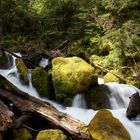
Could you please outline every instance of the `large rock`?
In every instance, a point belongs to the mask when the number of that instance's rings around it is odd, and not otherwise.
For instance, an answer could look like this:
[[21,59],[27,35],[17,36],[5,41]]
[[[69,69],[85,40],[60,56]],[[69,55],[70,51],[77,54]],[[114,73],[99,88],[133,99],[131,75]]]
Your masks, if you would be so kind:
[[48,73],[40,67],[36,67],[32,72],[32,82],[34,87],[35,87],[38,92],[40,96],[47,97],[48,98],[49,97],[48,82]]
[[57,57],[52,60],[52,78],[55,91],[56,97],[57,100],[61,101],[67,97],[73,97],[75,94],[87,91],[89,87],[93,84],[97,84],[97,76],[94,75],[94,73],[95,69],[90,65],[82,59],[78,57],[69,57],[65,58],[61,57]]
[[0,68],[4,68],[6,65],[8,60],[6,56],[0,55]]
[[99,86],[94,86],[91,88],[90,89],[88,92],[88,94],[86,94],[86,100],[88,108],[91,108],[95,110],[106,108],[110,108],[111,107],[108,95],[110,94],[110,90],[109,90],[108,86],[104,85],[97,85]]
[[106,83],[111,82],[115,82],[120,83],[121,81],[119,78],[114,75],[114,74],[118,74],[118,71],[116,70],[112,70],[108,72],[104,77],[105,84]]
[[131,138],[129,134],[125,128],[122,124],[117,118],[113,117],[112,113],[109,111],[105,109],[101,109],[103,110],[99,110],[95,116],[91,121],[88,126],[89,131],[91,135],[92,139],[101,140],[131,140]]
[[32,140],[32,136],[30,132],[25,128],[20,128],[22,129],[18,129],[14,131],[13,136],[13,140]]
[[38,133],[36,140],[66,140],[67,138],[61,130],[56,130],[58,129],[53,130],[49,129],[51,130],[43,130]]
[[126,116],[130,119],[132,118],[136,118],[139,113],[140,115],[140,96],[138,92],[134,93],[130,98],[129,96],[130,100],[129,105],[126,112]]
[[29,83],[28,76],[28,70],[22,59],[16,59],[16,66],[20,74],[20,77],[23,83],[28,84]]

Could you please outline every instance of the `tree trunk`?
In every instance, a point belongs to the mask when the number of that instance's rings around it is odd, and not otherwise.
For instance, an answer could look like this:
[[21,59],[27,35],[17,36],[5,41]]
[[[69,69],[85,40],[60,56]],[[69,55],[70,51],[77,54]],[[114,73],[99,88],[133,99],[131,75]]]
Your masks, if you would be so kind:
[[69,134],[72,137],[76,139],[79,139],[86,140],[90,139],[90,136],[86,126],[85,125],[85,124],[80,121],[73,118],[70,115],[60,112],[49,103],[47,102],[42,101],[31,96],[21,91],[8,81],[4,78],[5,77],[0,76],[0,82],[1,80],[0,87],[0,98],[10,101],[12,104],[22,112],[27,112],[31,114],[33,113],[36,114],[42,118],[46,119],[54,128],[58,128],[63,130]]
[[12,125],[13,121],[12,118],[14,114],[13,115],[13,111],[12,113],[5,104],[1,101],[0,102],[0,134],[6,130],[8,129],[6,128],[8,128]]

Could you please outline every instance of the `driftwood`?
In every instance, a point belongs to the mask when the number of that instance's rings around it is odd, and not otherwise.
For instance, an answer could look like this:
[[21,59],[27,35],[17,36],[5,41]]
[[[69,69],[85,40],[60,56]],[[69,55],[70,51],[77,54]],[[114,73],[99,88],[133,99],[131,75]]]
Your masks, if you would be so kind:
[[6,105],[1,101],[0,102],[0,133],[4,132],[4,131],[8,129],[6,128],[8,128],[12,125],[13,121],[12,119],[13,115],[14,115],[12,111],[10,111]]
[[64,113],[60,112],[54,107],[49,103],[47,102],[42,101],[31,96],[21,91],[12,84],[2,76],[0,76],[0,82],[1,80],[0,87],[0,98],[3,99],[10,101],[14,106],[22,112],[27,112],[31,114],[34,113],[43,118],[47,120],[49,124],[53,124],[51,125],[55,127],[53,128],[57,128],[61,129],[66,132],[72,137],[79,140],[80,139],[85,140],[90,139],[90,136],[86,126],[85,125],[85,124],[80,121],[73,118],[71,116]]

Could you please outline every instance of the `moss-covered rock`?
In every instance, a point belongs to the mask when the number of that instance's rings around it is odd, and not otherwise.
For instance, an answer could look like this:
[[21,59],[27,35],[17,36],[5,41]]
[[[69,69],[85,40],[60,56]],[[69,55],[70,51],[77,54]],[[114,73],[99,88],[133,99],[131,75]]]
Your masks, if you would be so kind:
[[43,96],[48,98],[49,97],[48,82],[48,73],[46,71],[39,67],[36,67],[32,72],[32,81],[33,85],[37,90],[40,96]]
[[108,96],[110,92],[108,86],[104,85],[98,85],[100,86],[95,86],[91,88],[88,92],[88,94],[86,94],[86,100],[88,108],[92,108],[92,109],[96,110],[104,108],[110,108],[111,104],[110,106],[110,102]]
[[87,91],[90,85],[95,84],[97,84],[97,76],[94,75],[94,73],[95,69],[90,65],[82,59],[78,57],[69,57],[67,58],[59,57],[52,60],[52,78],[55,91],[56,97],[59,101],[63,101],[66,97],[72,97],[77,93]]
[[20,74],[20,77],[23,83],[28,84],[29,83],[28,76],[28,70],[22,59],[16,59],[16,66]]
[[101,140],[131,140],[131,138],[129,134],[125,128],[122,124],[117,118],[113,117],[112,113],[109,111],[105,109],[101,109],[103,110],[99,110],[95,116],[91,121],[88,126],[89,131],[92,137],[92,139]]
[[30,132],[25,128],[20,128],[22,129],[18,129],[14,131],[13,135],[13,139],[11,140],[32,140],[32,136]]
[[104,77],[104,79],[105,83],[112,82],[116,82],[120,83],[121,81],[119,78],[114,75],[114,74],[119,75],[119,74],[117,70],[112,70],[108,72]]
[[67,138],[61,130],[56,130],[58,129],[53,130],[49,129],[51,130],[43,130],[38,133],[36,140],[66,140]]
[[8,60],[8,58],[6,56],[0,55],[0,68],[1,68],[5,67]]

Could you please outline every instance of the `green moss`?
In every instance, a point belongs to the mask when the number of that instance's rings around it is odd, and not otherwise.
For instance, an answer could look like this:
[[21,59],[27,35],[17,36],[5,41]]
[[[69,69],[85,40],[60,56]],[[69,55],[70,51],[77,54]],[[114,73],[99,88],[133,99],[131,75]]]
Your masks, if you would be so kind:
[[12,140],[32,140],[32,136],[30,132],[26,129],[24,128],[20,128],[22,129],[18,129],[14,131],[13,138]]
[[95,116],[91,121],[88,126],[89,131],[92,137],[92,139],[101,140],[131,140],[131,138],[129,134],[122,124],[117,118],[113,117],[112,113],[110,111],[103,109],[101,110],[99,110]]
[[95,86],[91,88],[88,92],[88,94],[86,94],[86,99],[88,107],[93,109],[96,110],[104,108],[110,108],[110,102],[108,96],[110,92],[108,86],[104,85],[99,85],[101,86]]
[[36,140],[67,140],[67,138],[61,130],[56,130],[58,129],[53,130],[49,129],[51,130],[43,130],[38,133]]
[[57,97],[61,97],[62,94],[62,97],[71,97],[78,93],[78,92],[82,92],[87,91],[90,85],[94,83],[97,83],[97,78],[95,81],[94,73],[95,69],[90,65],[83,60],[83,59],[76,57],[71,57],[65,58],[59,57],[52,60],[52,75],[53,83],[55,91],[55,93]]
[[22,59],[16,59],[16,66],[20,74],[21,80],[26,84],[30,83],[29,82],[28,77],[28,70]]
[[112,82],[116,82],[120,83],[121,82],[119,78],[114,75],[114,74],[118,74],[119,75],[117,70],[112,70],[108,72],[104,77],[104,79],[105,83]]
[[32,72],[32,81],[33,85],[37,90],[40,96],[43,96],[49,98],[50,94],[49,96],[48,81],[48,75],[46,71],[39,67],[35,68]]
[[6,56],[1,56],[0,54],[0,68],[4,67],[7,62],[8,61]]

